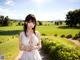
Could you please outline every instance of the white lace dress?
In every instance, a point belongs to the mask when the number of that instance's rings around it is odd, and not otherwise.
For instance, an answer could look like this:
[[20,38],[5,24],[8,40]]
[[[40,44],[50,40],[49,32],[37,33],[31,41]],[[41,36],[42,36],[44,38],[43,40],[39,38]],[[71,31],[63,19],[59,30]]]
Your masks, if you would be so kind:
[[[42,60],[41,55],[40,57],[39,51],[40,50],[36,49],[29,52],[27,51],[23,51],[20,58],[22,60]],[[29,41],[28,37],[25,36],[25,34],[23,34],[21,40],[24,45],[29,46],[30,44],[29,45]],[[32,45],[34,46],[35,44],[36,46],[39,41],[36,35],[34,34],[33,33],[33,38],[32,43],[33,41]]]

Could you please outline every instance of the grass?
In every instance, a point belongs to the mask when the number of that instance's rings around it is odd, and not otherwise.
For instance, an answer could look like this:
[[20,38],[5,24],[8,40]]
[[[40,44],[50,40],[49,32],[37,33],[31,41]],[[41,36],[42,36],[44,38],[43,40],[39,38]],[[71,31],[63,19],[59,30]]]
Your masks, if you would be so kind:
[[[70,29],[66,28],[64,29],[60,28],[57,28],[59,27],[53,24],[52,24],[47,26],[41,25],[43,26],[37,26],[36,30],[38,30],[41,34],[50,35],[56,34],[60,36],[64,34],[65,36],[69,34],[72,34],[72,36],[76,36],[74,35],[77,34],[79,31],[80,33],[80,29],[70,28],[72,29],[68,28]],[[9,27],[5,26],[7,27],[0,27],[0,31],[11,31],[14,30],[12,31],[17,30],[23,30],[23,26],[7,26]]]
[[[19,39],[19,33],[23,30],[23,26],[7,26],[3,27],[0,27],[0,54],[4,55],[5,57],[9,57],[5,60],[14,60],[14,58],[12,57],[15,57],[18,53],[19,51],[18,46],[19,48],[18,41],[19,43],[18,37]],[[40,35],[44,34],[47,36],[43,36],[40,38],[45,38],[46,37],[52,40],[54,41],[52,42],[57,42],[58,44],[58,42],[63,44],[75,47],[76,45],[73,43],[64,38],[60,38],[59,36],[63,34],[65,35],[69,34],[73,34],[71,35],[73,36],[80,31],[80,29],[71,29],[65,28],[67,29],[57,28],[59,27],[52,24],[50,25],[48,25],[44,26],[46,25],[38,26],[37,26],[36,30],[37,30],[42,34]],[[59,37],[50,36],[54,34],[57,34],[58,36]]]
[[54,42],[55,43],[59,43],[67,45],[71,47],[76,47],[78,45],[74,45],[76,44],[64,38],[62,38],[58,36],[59,37],[49,36],[42,36],[42,38],[47,38]]
[[[2,41],[2,43],[0,43],[0,53],[3,57],[4,56],[5,59],[8,60],[13,60],[16,55],[17,55],[19,51],[18,46],[18,40],[15,35],[14,38],[11,36],[0,36],[1,37],[0,41]],[[5,40],[5,41],[4,42],[4,40]]]
[[69,34],[72,34],[72,36],[76,36],[74,35],[77,34],[79,31],[80,33],[80,29],[75,29],[73,28],[69,29],[71,28],[67,29],[69,28],[63,29],[57,27],[59,26],[51,25],[49,26],[38,26],[37,29],[41,34],[49,35],[58,34],[56,35],[60,36],[64,34],[65,36]]

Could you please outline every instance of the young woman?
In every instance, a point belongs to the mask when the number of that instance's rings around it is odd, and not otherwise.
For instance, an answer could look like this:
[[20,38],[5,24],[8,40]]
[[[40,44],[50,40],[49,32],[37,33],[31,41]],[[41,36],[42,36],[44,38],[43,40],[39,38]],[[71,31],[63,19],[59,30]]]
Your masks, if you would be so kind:
[[22,52],[21,57],[20,55],[20,60],[42,60],[40,54],[39,55],[39,50],[42,46],[41,45],[40,33],[38,31],[34,31],[36,30],[36,19],[34,15],[30,14],[26,16],[28,17],[25,18],[24,25],[24,32],[23,30],[20,34],[19,41],[19,47]]

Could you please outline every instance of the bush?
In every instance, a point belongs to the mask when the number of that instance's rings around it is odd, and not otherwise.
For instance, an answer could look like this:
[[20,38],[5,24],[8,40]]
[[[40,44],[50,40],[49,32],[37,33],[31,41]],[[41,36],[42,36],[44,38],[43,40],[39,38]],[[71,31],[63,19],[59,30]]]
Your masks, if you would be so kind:
[[73,39],[77,39],[80,38],[80,31],[77,35],[76,33],[75,36],[74,35]]
[[54,34],[54,36],[57,36],[57,34]]
[[0,45],[2,43],[0,40]]
[[65,35],[61,35],[62,38],[66,36]]
[[43,44],[42,42],[43,46],[42,44],[43,47],[42,49],[43,49],[45,53],[49,54],[49,60],[80,60],[80,54],[79,50],[80,52],[80,47],[74,47],[74,48],[64,44],[58,43],[58,44],[53,42],[52,40],[46,39],[42,39]]
[[72,35],[70,34],[65,37],[67,38],[72,38]]
[[78,34],[78,38],[80,38],[80,31]]
[[45,36],[47,35],[43,33],[40,35]]
[[74,39],[78,39],[78,34],[77,34],[72,38]]

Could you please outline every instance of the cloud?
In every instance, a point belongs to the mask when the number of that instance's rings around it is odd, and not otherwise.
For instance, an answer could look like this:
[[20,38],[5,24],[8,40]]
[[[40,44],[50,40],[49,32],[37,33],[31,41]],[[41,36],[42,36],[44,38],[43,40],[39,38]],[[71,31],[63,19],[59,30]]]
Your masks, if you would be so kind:
[[13,6],[15,2],[13,1],[15,0],[6,0],[5,3],[5,5],[12,6]]
[[51,1],[53,0],[31,0],[37,4],[43,4]]
[[40,3],[40,4],[45,2],[45,0],[33,0],[34,2],[39,3]]
[[66,0],[69,2],[75,3],[76,2],[80,2],[80,0]]
[[15,18],[16,14],[16,10],[11,10],[4,8],[0,8],[0,15],[7,16],[9,16],[11,18]]

